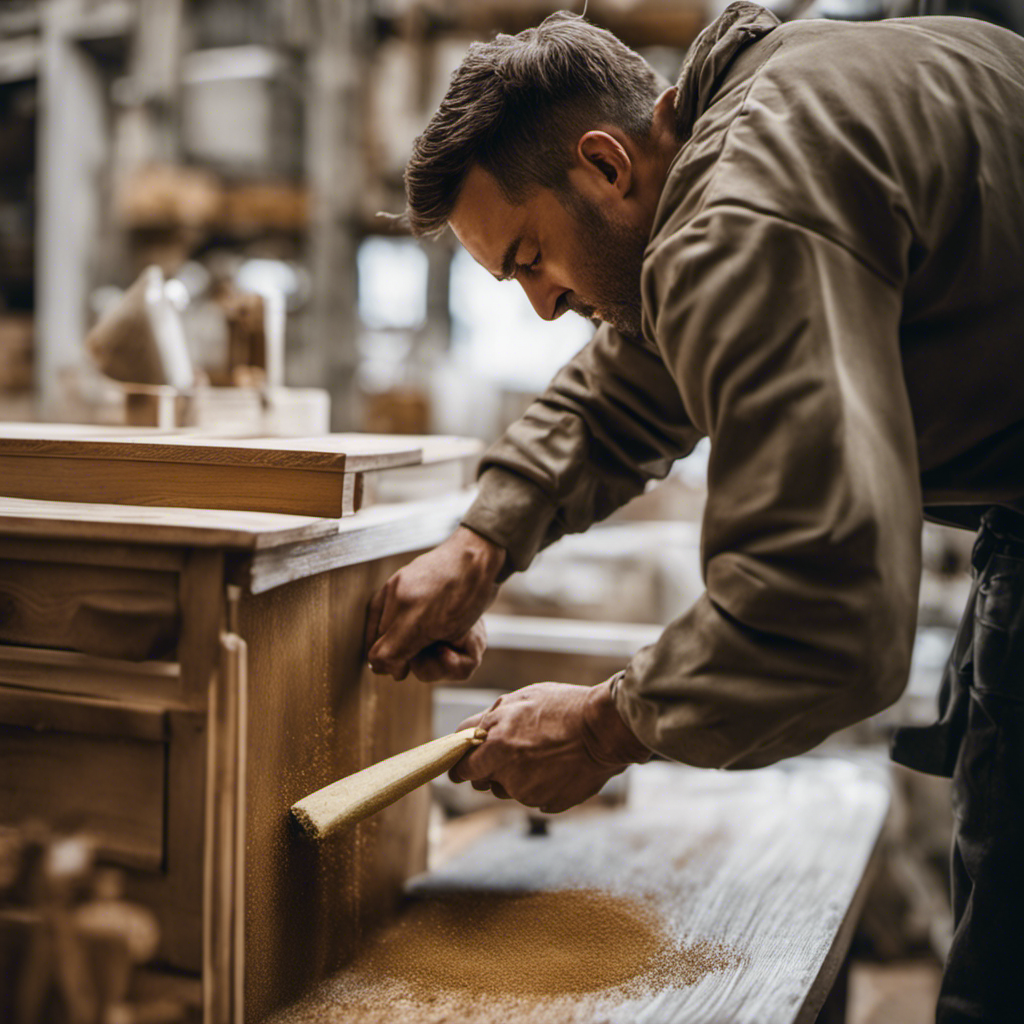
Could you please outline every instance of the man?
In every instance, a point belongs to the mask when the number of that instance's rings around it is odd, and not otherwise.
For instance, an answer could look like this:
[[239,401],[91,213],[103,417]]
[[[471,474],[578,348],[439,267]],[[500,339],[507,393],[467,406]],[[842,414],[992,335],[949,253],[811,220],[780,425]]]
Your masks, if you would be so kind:
[[418,236],[451,227],[472,255],[497,277],[517,280],[544,319],[572,310],[603,321],[593,339],[483,459],[479,496],[452,538],[395,575],[370,604],[367,625],[368,658],[375,671],[430,680],[469,675],[485,647],[479,619],[501,581],[562,534],[585,529],[634,496],[707,435],[712,443],[701,550],[707,593],[613,679],[594,689],[544,682],[509,695],[472,720],[489,730],[486,741],[455,767],[453,777],[549,811],[566,809],[651,752],[701,767],[756,767],[807,750],[832,732],[888,706],[905,686],[915,631],[922,513],[980,529],[976,590],[943,692],[943,720],[933,729],[902,736],[902,756],[924,770],[953,774],[959,820],[953,868],[957,933],[940,1000],[939,1021],[1010,1022],[1024,1004],[1017,956],[1024,913],[1022,788],[1024,749],[1024,41],[979,22],[934,17],[858,25],[806,21],[784,25],[753,3],[735,3],[695,41],[674,89],[613,37],[570,15],[554,15],[536,29],[472,48],[415,150],[406,175],[409,225]]

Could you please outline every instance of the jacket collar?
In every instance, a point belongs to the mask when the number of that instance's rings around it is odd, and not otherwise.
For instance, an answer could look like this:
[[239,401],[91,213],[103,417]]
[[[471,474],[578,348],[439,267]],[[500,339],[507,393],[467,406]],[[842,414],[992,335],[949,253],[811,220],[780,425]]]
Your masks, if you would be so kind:
[[738,52],[769,33],[780,24],[779,19],[765,8],[745,0],[736,0],[713,22],[702,31],[690,48],[678,79],[675,105],[678,135],[683,142],[689,139],[696,121],[709,105],[721,78]]

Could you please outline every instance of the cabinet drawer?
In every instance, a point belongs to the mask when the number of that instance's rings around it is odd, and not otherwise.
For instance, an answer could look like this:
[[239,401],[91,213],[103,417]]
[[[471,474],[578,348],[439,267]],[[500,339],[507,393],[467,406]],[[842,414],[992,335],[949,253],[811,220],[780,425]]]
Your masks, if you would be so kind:
[[46,694],[0,686],[0,824],[17,823],[30,818],[41,819],[53,825],[94,835],[104,859],[127,867],[159,872],[164,862],[164,829],[167,782],[167,723],[164,711],[144,705]]
[[177,572],[169,571],[0,559],[0,643],[67,649],[101,657],[137,660],[168,657],[175,649],[180,619]]

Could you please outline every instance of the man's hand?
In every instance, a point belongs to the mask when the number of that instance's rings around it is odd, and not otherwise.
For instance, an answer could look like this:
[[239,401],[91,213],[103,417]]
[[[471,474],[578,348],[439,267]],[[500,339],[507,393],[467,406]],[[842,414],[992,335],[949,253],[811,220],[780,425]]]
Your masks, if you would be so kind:
[[564,811],[597,793],[608,779],[624,770],[630,763],[646,761],[652,754],[628,729],[614,705],[609,681],[594,688],[554,682],[536,683],[499,698],[489,710],[465,720],[458,729],[479,726],[487,730],[487,739],[453,766],[449,776],[455,782],[470,781],[475,789],[490,790],[502,799],[510,798],[549,813]]
[[468,678],[480,663],[486,644],[483,624],[478,621],[495,596],[498,576],[507,556],[504,549],[462,526],[437,549],[422,555],[393,575],[369,603],[364,642],[371,668],[376,674],[389,674],[401,681],[411,670],[423,681]]

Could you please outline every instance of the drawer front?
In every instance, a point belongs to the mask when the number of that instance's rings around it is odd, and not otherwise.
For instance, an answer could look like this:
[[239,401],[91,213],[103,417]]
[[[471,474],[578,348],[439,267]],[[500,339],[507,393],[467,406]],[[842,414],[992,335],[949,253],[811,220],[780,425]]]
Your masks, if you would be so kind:
[[170,571],[64,564],[0,559],[0,643],[65,649],[101,657],[139,660],[173,656],[180,622],[178,574]]
[[95,837],[103,859],[130,868],[157,873],[163,868],[165,843],[164,828],[167,785],[167,751],[165,714],[160,710],[138,705],[50,695],[0,686],[0,824],[15,824],[31,818],[41,819],[57,828],[85,832]]

